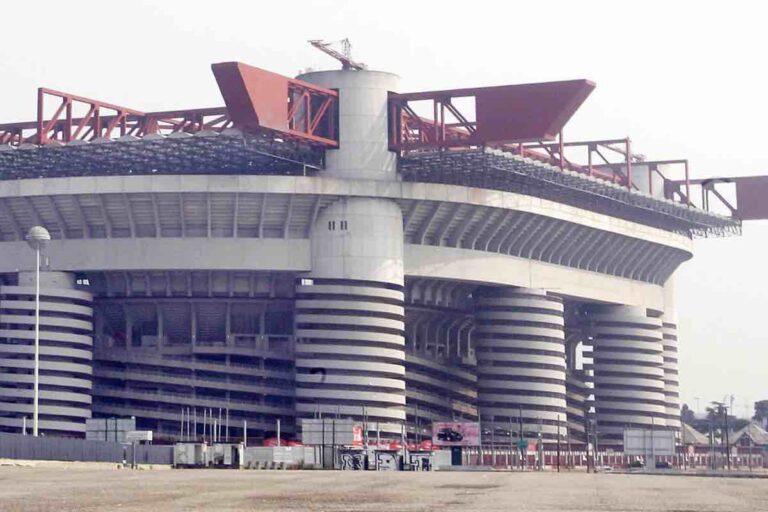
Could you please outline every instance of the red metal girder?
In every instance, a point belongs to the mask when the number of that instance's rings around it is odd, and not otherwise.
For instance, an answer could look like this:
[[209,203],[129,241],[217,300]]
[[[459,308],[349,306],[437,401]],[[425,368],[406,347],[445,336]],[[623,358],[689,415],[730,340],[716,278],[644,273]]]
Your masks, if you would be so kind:
[[[117,106],[64,93],[58,93],[54,96],[63,97],[62,103],[51,118],[38,115],[38,121],[32,121],[0,124],[0,144],[8,144],[16,146],[26,143],[37,144],[42,140],[42,144],[66,143],[75,140],[92,140],[98,137],[108,137],[118,135],[142,136],[156,133],[165,135],[178,132],[194,133],[205,130],[220,131],[232,126],[226,107],[203,108],[145,113],[131,109],[114,110]],[[84,117],[72,117],[69,106],[74,102],[87,103],[88,109]],[[110,115],[103,115],[102,108],[116,112]],[[40,137],[40,125],[44,136]],[[43,89],[46,95],[50,90]],[[68,114],[62,117],[64,111]]]
[[[742,220],[768,220],[768,176],[748,176],[746,177],[716,177],[700,179],[670,181],[671,186],[678,188],[685,185],[701,187],[703,203],[701,207],[709,210],[709,194],[715,195],[725,207],[731,210],[732,214]],[[735,206],[729,203],[717,188],[727,185],[733,185],[735,189],[736,202]]]
[[[129,116],[133,118],[144,116],[143,112],[105,102],[46,88],[38,88],[38,106],[36,132],[36,137],[32,141],[38,144],[59,143],[65,143],[80,139],[89,140],[102,137],[110,137],[119,126],[122,136],[126,131],[126,127]],[[47,118],[45,112],[45,106],[47,98],[59,98],[60,102],[53,115]],[[77,119],[73,115],[73,108],[77,105],[83,105],[89,109],[85,117]],[[111,112],[110,116],[101,115],[104,110]]]
[[[587,80],[567,81],[409,93],[390,93],[390,104],[391,126],[403,126],[401,117],[414,117],[406,108],[409,102],[430,100],[434,103],[433,118],[420,122],[423,132],[432,132],[433,136],[394,130],[390,134],[390,147],[394,150],[405,150],[432,147],[450,147],[553,140],[594,88],[595,84]],[[470,116],[459,111],[450,99],[465,97],[475,98],[475,121],[469,121]],[[459,121],[452,125],[446,124],[444,114],[446,108]]]
[[283,133],[297,139],[331,148],[338,147],[337,126],[336,116],[338,100],[338,92],[237,62],[225,62],[212,65],[212,69],[231,118],[236,126],[243,129],[265,129]]
[[180,132],[193,133],[201,131],[219,131],[231,127],[232,123],[225,107],[206,108],[155,112],[147,113],[141,121],[135,125],[129,133],[132,135],[141,136],[153,133],[167,134]]

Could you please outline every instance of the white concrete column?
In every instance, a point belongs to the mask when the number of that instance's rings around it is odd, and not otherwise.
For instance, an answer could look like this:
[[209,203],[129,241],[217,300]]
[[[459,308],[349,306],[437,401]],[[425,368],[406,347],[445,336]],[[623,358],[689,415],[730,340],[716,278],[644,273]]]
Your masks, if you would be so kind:
[[162,305],[159,303],[155,303],[156,312],[158,329],[157,330],[157,336],[158,340],[157,344],[157,348],[160,352],[165,344],[165,334],[164,313]]
[[543,436],[556,439],[559,422],[561,435],[566,437],[566,372],[564,334],[563,305],[560,298],[547,295],[546,291],[524,288],[489,288],[475,290],[476,326],[475,337],[477,362],[479,411],[484,427],[509,430],[510,421],[517,428],[521,411],[525,432],[538,432],[540,424]]
[[379,422],[382,432],[399,435],[401,422],[405,420],[403,242],[401,210],[396,203],[379,199],[352,198],[339,200],[320,213],[312,235],[312,274],[296,284],[296,408],[298,417],[310,417],[317,411],[330,415],[362,419],[364,406],[369,422]]

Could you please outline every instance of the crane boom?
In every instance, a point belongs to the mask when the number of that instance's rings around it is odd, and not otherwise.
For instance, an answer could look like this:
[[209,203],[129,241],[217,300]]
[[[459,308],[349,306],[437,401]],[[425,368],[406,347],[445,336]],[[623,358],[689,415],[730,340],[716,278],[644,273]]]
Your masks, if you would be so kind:
[[366,65],[362,63],[356,62],[351,58],[351,44],[348,38],[341,41],[342,47],[342,52],[339,52],[330,46],[335,42],[327,42],[323,40],[310,40],[308,41],[311,45],[337,60],[341,62],[343,70],[362,70],[366,69]]

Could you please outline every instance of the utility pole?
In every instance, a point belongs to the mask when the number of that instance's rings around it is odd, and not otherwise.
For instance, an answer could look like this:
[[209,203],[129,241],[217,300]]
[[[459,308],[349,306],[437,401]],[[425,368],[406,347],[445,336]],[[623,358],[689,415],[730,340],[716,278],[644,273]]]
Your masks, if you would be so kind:
[[725,421],[724,420],[725,427],[725,437],[726,455],[727,467],[730,472],[731,468],[731,452],[729,438],[728,414],[728,409],[724,405]]
[[587,473],[591,472],[590,471],[590,439],[589,424],[590,424],[587,410],[585,407],[584,412],[585,425],[586,445],[585,447],[586,451],[586,455]]
[[710,458],[710,466],[712,470],[716,469],[715,464],[715,449],[714,426],[714,416],[711,416],[709,424],[710,428],[709,438]]
[[494,466],[496,461],[495,450],[495,425],[494,418],[492,415],[491,420],[491,465]]
[[416,433],[415,440],[417,444],[421,443],[421,433],[420,426],[419,409],[419,405],[417,402],[415,405],[415,419]]
[[723,431],[721,437],[721,447],[724,453],[725,458],[725,462],[729,471],[731,469],[729,436],[728,427],[728,406],[726,406],[724,402],[712,402],[712,404],[716,406],[718,414],[723,416]]
[[519,406],[519,424],[518,437],[520,441],[519,443],[520,459],[520,467],[523,471],[525,467],[525,462],[526,454],[523,453],[523,442],[522,444],[523,436],[523,423],[522,410],[522,406]]
[[560,420],[560,416],[558,413],[557,418],[557,470],[558,474],[560,471],[560,461],[561,453],[560,449],[561,445],[561,439]]
[[511,471],[514,463],[513,457],[514,455],[513,429],[513,421],[511,415],[509,418],[509,451],[510,457],[509,466]]

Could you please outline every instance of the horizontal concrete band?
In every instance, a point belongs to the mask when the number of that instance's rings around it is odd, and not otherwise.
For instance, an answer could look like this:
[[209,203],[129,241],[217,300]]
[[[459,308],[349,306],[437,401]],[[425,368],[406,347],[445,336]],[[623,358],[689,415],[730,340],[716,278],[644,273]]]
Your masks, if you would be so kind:
[[[39,429],[43,431],[48,431],[60,433],[85,435],[86,427],[85,422],[72,422],[61,420],[49,420],[41,417],[39,421]],[[7,427],[20,431],[25,423],[23,418],[0,417],[0,426]],[[27,434],[31,433],[32,426],[31,413],[27,418],[26,422]]]
[[[117,206],[125,207],[124,195],[142,194],[132,199],[146,204],[152,210],[152,194],[167,194],[173,208],[179,213],[179,194],[198,194],[186,208],[192,210],[202,205],[204,214],[209,194],[223,194],[219,199],[230,208],[236,205],[235,197],[251,194],[306,195],[326,197],[331,201],[338,197],[375,197],[394,200],[435,201],[501,208],[557,218],[591,227],[635,237],[641,237],[661,244],[675,246],[689,250],[690,242],[685,237],[640,224],[521,194],[453,185],[316,177],[221,175],[160,175],[156,176],[106,176],[96,180],[83,177],[35,179],[10,181],[0,181],[0,199],[27,198],[34,199],[38,208],[50,197],[86,195],[91,197],[106,196],[115,199],[109,203],[110,211],[117,212]],[[75,204],[68,207],[57,204],[59,211],[73,216],[63,219],[68,227],[84,220],[96,222],[99,212],[83,212],[83,217],[78,217],[80,209]],[[57,220],[53,212],[44,212],[41,208],[40,213],[46,214],[52,225],[56,225]],[[202,215],[198,222],[206,222]],[[98,200],[91,208],[96,209]]]
[[[218,409],[223,403],[216,397],[196,397],[191,394],[168,393],[125,389],[115,389],[103,386],[96,386],[94,390],[94,396],[127,399],[134,403],[143,402],[153,405],[156,410],[159,403],[162,408],[172,411],[178,421],[180,414],[180,407],[185,406],[202,408],[206,407]],[[292,406],[274,406],[255,403],[245,400],[230,400],[230,414],[234,411],[266,414],[271,415],[292,415],[293,411]],[[139,408],[135,405],[122,406],[129,410],[134,407]]]
[[[145,271],[224,271],[307,272],[311,270],[311,253],[309,240],[246,239],[224,239],[210,242],[198,239],[161,239],[61,240],[50,246],[49,254],[57,269],[74,272]],[[409,276],[499,285],[556,289],[561,295],[590,300],[641,305],[659,311],[665,310],[665,296],[663,286],[510,256],[463,249],[406,244],[404,256],[405,274]],[[30,250],[24,242],[2,242],[4,258],[0,259],[0,272],[14,272],[29,265]]]
[[0,207],[7,214],[0,218],[0,237],[18,241],[33,222],[46,224],[56,239],[168,239],[181,238],[225,240],[230,239],[307,239],[320,212],[341,197],[385,198],[397,202],[402,211],[405,243],[439,246],[502,254],[646,282],[663,283],[675,268],[690,257],[690,239],[650,227],[523,195],[463,187],[323,178],[265,177],[216,177],[216,181],[237,178],[240,189],[223,187],[223,183],[210,183],[211,176],[196,176],[183,183],[168,176],[105,177],[97,190],[78,179],[22,180],[12,187],[0,182]]

